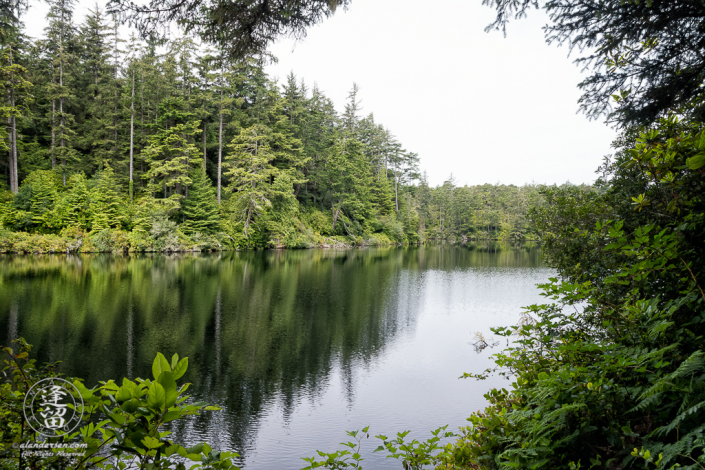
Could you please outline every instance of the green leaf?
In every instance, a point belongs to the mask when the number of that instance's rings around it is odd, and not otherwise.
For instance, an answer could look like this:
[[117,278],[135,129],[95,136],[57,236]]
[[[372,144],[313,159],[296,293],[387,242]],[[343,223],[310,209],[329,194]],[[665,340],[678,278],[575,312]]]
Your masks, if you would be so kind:
[[178,361],[175,368],[174,366],[172,371],[174,379],[177,380],[182,377],[185,373],[188,367],[188,359],[187,357]]
[[163,422],[169,422],[179,418],[182,416],[182,412],[179,410],[171,410],[169,411],[163,415],[162,420],[163,418]]
[[118,390],[115,396],[115,399],[119,402],[123,402],[128,400],[132,398],[132,394],[130,390],[123,386],[118,389]]
[[170,365],[162,353],[157,353],[157,355],[153,362],[152,369],[153,376],[156,381],[162,372],[167,371],[171,371]]
[[165,404],[166,408],[173,406],[178,396],[178,392],[176,383],[173,377],[173,373],[169,371],[165,371],[161,373],[157,382],[162,385],[165,392]]
[[123,425],[126,421],[126,417],[120,414],[116,413],[110,413],[109,415],[112,420],[119,425]]
[[164,408],[166,396],[166,393],[163,386],[159,382],[154,382],[148,387],[147,402],[149,407],[151,408],[160,410]]
[[704,166],[705,164],[705,154],[699,154],[686,160],[686,163],[689,169],[694,170],[698,169]]
[[132,398],[122,403],[121,407],[125,412],[130,413],[134,413],[137,409],[139,407],[140,403],[138,399]]
[[146,448],[150,449],[154,449],[159,447],[163,445],[165,443],[160,442],[159,440],[155,438],[150,436],[147,436],[142,439],[142,443],[144,444]]
[[204,447],[204,443],[200,443],[198,444],[197,444],[192,447],[185,449],[188,454],[199,454],[203,451]]

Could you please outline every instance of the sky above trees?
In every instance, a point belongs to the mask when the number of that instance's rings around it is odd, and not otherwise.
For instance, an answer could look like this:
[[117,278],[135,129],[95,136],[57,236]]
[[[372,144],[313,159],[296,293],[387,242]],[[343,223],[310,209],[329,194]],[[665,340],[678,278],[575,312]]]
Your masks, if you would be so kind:
[[[530,11],[528,19],[510,23],[506,39],[500,32],[485,33],[484,28],[495,19],[495,10],[482,6],[481,1],[451,0],[433,2],[414,0],[355,0],[347,11],[337,11],[334,17],[310,29],[303,41],[281,40],[269,49],[280,61],[267,67],[267,72],[283,81],[290,70],[311,85],[315,82],[342,110],[353,80],[359,86],[363,115],[374,111],[376,120],[384,123],[409,150],[419,154],[421,168],[427,170],[431,185],[442,184],[452,172],[459,184],[503,183],[507,184],[542,183],[589,183],[595,179],[595,170],[604,156],[611,152],[610,144],[617,133],[600,121],[588,121],[584,115],[576,114],[580,92],[577,87],[583,75],[568,56],[568,49],[545,44],[541,27],[547,21],[544,11]],[[44,27],[45,5],[34,2],[25,18],[29,35],[40,36]],[[82,1],[74,17],[82,18],[82,10],[94,5],[94,1]]]

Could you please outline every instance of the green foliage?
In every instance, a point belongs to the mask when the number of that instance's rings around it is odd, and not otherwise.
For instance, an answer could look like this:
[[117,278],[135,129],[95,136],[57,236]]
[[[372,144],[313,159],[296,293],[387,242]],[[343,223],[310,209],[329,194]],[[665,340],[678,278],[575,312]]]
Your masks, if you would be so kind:
[[94,186],[90,192],[90,199],[91,229],[94,231],[99,231],[114,227],[121,226],[124,219],[122,212],[125,201],[120,196],[114,176],[113,170],[109,167],[97,173],[93,179]]
[[[81,173],[70,176],[68,183],[68,188],[64,195],[57,204],[56,210],[59,218],[64,226],[70,226],[85,230],[91,226],[92,211],[87,210],[90,206],[92,199],[88,187],[86,178],[84,174]],[[115,209],[114,205],[111,209]]]
[[[446,439],[456,436],[451,432],[445,431],[447,425],[432,431],[432,437],[423,441],[414,440],[410,441],[404,441],[410,431],[399,432],[394,440],[384,435],[374,436],[383,442],[373,452],[387,451],[387,458],[393,458],[400,461],[405,470],[422,470],[426,468],[453,468],[448,466],[450,456],[449,451],[450,447],[439,445],[442,439]],[[347,449],[328,453],[317,451],[320,460],[316,460],[316,456],[302,459],[310,464],[302,470],[310,470],[315,468],[338,469],[352,468],[359,470],[363,468],[362,463],[363,459],[360,453],[363,439],[369,438],[369,425],[359,430],[347,431],[347,435],[354,440],[340,444]]]
[[[98,6],[74,24],[72,0],[52,0],[44,39],[22,41],[5,49],[0,60],[0,81],[8,101],[0,110],[9,120],[7,130],[0,130],[0,147],[17,146],[17,172],[8,174],[13,200],[0,202],[0,225],[14,232],[55,235],[70,227],[95,233],[79,249],[159,251],[187,249],[301,247],[356,244],[374,238],[380,244],[422,243],[430,240],[458,242],[481,238],[531,238],[525,213],[538,196],[538,188],[505,186],[456,187],[453,178],[433,189],[419,175],[417,154],[404,150],[400,141],[371,115],[361,116],[361,90],[354,84],[343,113],[316,87],[310,89],[292,73],[281,86],[266,75],[262,59],[233,60],[223,51],[201,53],[192,38],[141,41],[133,37],[126,48],[113,19]],[[150,235],[153,213],[164,212],[177,225],[170,236]],[[34,252],[52,250],[41,237],[17,236],[19,250]],[[132,242],[113,241],[115,231],[125,231]],[[217,206],[211,204],[210,188],[215,187]],[[14,36],[21,33],[19,23],[13,26]],[[196,170],[205,170],[204,180]]]
[[194,169],[191,176],[192,183],[189,188],[187,197],[183,200],[181,213],[185,222],[181,226],[184,233],[199,233],[208,234],[216,232],[220,226],[219,212],[214,189],[205,174],[202,168]]
[[[169,361],[159,352],[152,365],[152,379],[124,379],[120,385],[110,380],[88,390],[80,379],[72,380],[83,402],[83,426],[71,434],[51,439],[52,442],[69,444],[77,441],[87,445],[85,452],[71,467],[77,470],[91,468],[120,469],[135,465],[139,468],[160,469],[185,469],[184,460],[194,462],[189,468],[218,470],[235,469],[231,459],[238,454],[216,451],[204,442],[188,448],[169,439],[170,432],[164,429],[165,424],[197,415],[204,411],[220,409],[201,402],[192,402],[185,393],[189,384],[178,385],[177,381],[184,375],[188,367],[188,358],[180,358],[176,353]],[[33,468],[52,468],[66,459],[60,457],[32,458],[29,462],[24,461],[18,444],[34,441],[35,437],[26,430],[22,416],[22,404],[27,390],[40,379],[55,375],[54,366],[36,367],[34,360],[29,359],[30,346],[19,339],[17,354],[9,347],[3,348],[8,358],[4,362],[4,379],[0,388],[0,458],[4,468],[23,468],[28,463]]]
[[0,385],[0,467],[9,469],[22,468],[37,468],[38,457],[33,457],[22,459],[19,449],[19,445],[30,442],[35,436],[28,429],[23,418],[23,404],[26,393],[35,382],[44,378],[57,376],[55,369],[58,364],[46,364],[42,366],[36,366],[36,360],[30,358],[31,347],[21,338],[14,341],[12,346],[3,347],[2,375],[3,379]]
[[[491,405],[483,412],[474,414],[453,451],[453,461],[459,465],[475,464],[488,468],[643,468],[645,462],[664,468],[702,468],[705,464],[705,353],[703,346],[705,331],[703,279],[705,272],[705,190],[701,172],[691,167],[705,148],[705,134],[701,127],[670,119],[661,121],[658,127],[627,137],[614,162],[608,162],[596,193],[569,189],[546,191],[547,206],[533,213],[545,241],[548,260],[560,273],[542,288],[552,303],[529,306],[520,325],[495,329],[495,334],[517,337],[514,346],[494,356],[499,373],[515,379],[511,390],[494,390],[485,396]],[[465,374],[483,379],[490,370],[482,374]],[[642,447],[650,453],[632,452]]]

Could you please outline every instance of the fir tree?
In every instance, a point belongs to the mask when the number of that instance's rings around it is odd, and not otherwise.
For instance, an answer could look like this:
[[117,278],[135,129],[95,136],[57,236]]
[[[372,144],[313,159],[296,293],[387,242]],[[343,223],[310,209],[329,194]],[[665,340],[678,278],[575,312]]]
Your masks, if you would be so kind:
[[219,230],[220,224],[219,211],[214,189],[210,181],[207,177],[202,167],[198,167],[193,170],[191,174],[191,183],[188,196],[182,201],[182,215],[183,219],[182,230],[186,233],[197,233],[212,234]]
[[123,218],[121,206],[121,199],[118,185],[115,179],[114,171],[109,167],[107,167],[96,174],[92,182],[94,185],[90,192],[90,223],[92,231],[98,231],[112,227],[119,227],[123,222]]
[[231,180],[230,187],[233,192],[232,197],[243,217],[244,228],[243,233],[247,238],[249,228],[253,221],[254,217],[272,205],[270,192],[269,181],[276,176],[277,170],[270,164],[274,157],[268,143],[267,129],[259,123],[247,128],[243,128],[238,136],[234,138],[229,147],[231,151],[227,158],[229,165],[227,173]]
[[61,161],[63,185],[66,186],[67,174],[67,162],[73,161],[77,156],[73,143],[76,132],[73,127],[74,123],[74,114],[70,112],[69,106],[74,98],[71,85],[74,80],[74,65],[76,53],[75,29],[72,22],[74,0],[51,0],[48,16],[49,24],[46,30],[48,52],[52,56],[51,66],[52,85],[50,93],[52,101],[51,121],[52,125],[52,166],[56,165],[57,159]]

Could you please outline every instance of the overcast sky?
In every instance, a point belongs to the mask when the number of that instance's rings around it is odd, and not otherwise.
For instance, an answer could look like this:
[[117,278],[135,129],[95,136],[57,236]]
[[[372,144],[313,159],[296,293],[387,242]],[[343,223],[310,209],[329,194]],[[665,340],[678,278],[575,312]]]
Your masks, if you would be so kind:
[[[374,112],[375,120],[390,129],[406,149],[419,154],[421,169],[427,171],[432,185],[442,184],[452,173],[459,184],[503,183],[520,185],[526,183],[589,183],[595,180],[595,171],[604,156],[611,153],[610,144],[616,133],[600,121],[589,121],[581,114],[576,114],[580,93],[577,86],[584,75],[567,56],[568,48],[545,44],[541,28],[548,20],[542,11],[531,11],[529,18],[510,23],[506,39],[500,32],[485,33],[483,28],[493,20],[495,14],[479,0],[354,0],[347,11],[338,10],[334,16],[309,30],[306,38],[298,42],[284,38],[271,48],[279,63],[266,67],[269,74],[283,81],[291,71],[310,86],[314,83],[342,110],[353,81],[359,85],[364,115]],[[47,6],[34,2],[26,21],[30,35],[40,35]],[[75,19],[81,23],[86,6],[96,3],[83,1]]]

